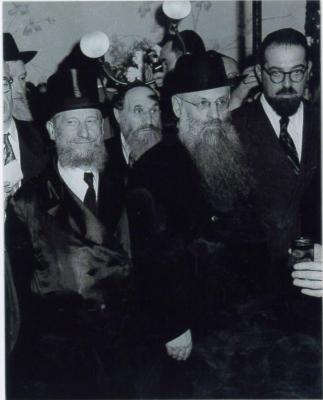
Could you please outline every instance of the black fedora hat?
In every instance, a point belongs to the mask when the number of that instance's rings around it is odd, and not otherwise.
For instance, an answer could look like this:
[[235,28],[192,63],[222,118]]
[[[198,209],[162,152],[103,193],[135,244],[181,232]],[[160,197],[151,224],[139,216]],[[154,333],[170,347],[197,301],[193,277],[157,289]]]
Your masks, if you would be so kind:
[[104,110],[104,105],[98,101],[98,91],[96,85],[96,79],[94,82],[88,71],[84,71],[76,68],[60,69],[48,78],[47,85],[46,101],[48,114],[47,115],[48,119],[59,112],[71,110],[90,108],[95,108],[103,112]]
[[13,37],[10,33],[5,32],[4,34],[3,32],[3,53],[4,61],[12,61],[21,60],[25,63],[28,63],[37,53],[37,51],[24,51],[20,52],[15,41]]
[[227,86],[234,86],[237,82],[237,78],[228,78],[226,75],[223,61],[220,53],[214,52],[205,52],[201,54],[186,54],[179,58],[174,69],[171,74],[170,78],[167,83],[169,87],[168,89],[170,94],[176,94],[200,91]]

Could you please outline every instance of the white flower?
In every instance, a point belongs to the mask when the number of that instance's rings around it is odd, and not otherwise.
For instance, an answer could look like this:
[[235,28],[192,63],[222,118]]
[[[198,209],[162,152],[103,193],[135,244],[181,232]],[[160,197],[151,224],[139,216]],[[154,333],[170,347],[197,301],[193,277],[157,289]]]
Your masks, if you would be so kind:
[[137,79],[141,80],[141,76],[142,74],[140,69],[134,67],[130,67],[127,69],[126,76],[126,77],[129,82],[133,82]]

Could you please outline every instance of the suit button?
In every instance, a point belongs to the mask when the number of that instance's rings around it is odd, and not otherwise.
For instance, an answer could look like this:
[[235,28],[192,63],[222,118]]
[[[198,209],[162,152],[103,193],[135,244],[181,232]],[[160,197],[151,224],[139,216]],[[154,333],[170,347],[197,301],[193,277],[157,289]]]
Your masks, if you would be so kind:
[[215,223],[216,222],[218,221],[218,217],[214,215],[212,216],[211,217],[211,221]]

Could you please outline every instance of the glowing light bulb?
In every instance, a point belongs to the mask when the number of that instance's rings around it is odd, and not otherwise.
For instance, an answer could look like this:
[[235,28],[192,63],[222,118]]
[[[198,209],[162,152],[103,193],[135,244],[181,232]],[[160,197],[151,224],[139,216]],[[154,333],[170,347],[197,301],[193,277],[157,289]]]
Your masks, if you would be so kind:
[[104,33],[99,31],[95,31],[87,34],[82,37],[80,41],[80,47],[83,54],[90,58],[98,58],[103,56],[107,51],[109,47],[109,40],[108,36]]
[[191,6],[190,1],[186,0],[180,1],[167,0],[163,2],[162,8],[165,15],[172,19],[177,20],[183,19],[189,15],[191,11]]

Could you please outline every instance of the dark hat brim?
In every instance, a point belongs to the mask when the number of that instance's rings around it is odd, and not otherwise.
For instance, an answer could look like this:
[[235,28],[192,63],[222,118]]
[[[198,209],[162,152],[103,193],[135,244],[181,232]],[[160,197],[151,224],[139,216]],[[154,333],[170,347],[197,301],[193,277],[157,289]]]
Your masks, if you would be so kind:
[[22,60],[25,64],[32,60],[35,56],[37,53],[37,51],[22,51],[24,52],[19,52],[19,55],[13,56],[7,56],[4,61],[13,61]]
[[82,109],[89,109],[93,108],[98,110],[104,115],[105,106],[104,103],[95,102],[87,98],[67,98],[62,101],[61,99],[57,99],[53,101],[53,99],[49,99],[51,105],[49,113],[49,118],[50,118],[59,113],[66,111]]

